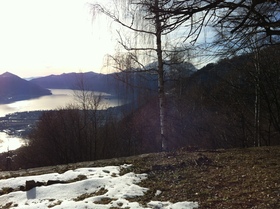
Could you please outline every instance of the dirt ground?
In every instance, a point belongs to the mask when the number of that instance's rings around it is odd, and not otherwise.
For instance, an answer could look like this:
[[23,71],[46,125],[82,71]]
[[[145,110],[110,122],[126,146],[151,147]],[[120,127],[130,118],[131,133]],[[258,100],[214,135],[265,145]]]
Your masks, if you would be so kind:
[[[172,202],[187,201],[195,201],[199,203],[199,208],[226,208],[228,209],[233,208],[276,209],[280,208],[280,146],[266,147],[241,149],[219,150],[200,150],[182,149],[175,152],[165,153],[157,153],[145,154],[137,156],[95,161],[31,169],[7,172],[0,172],[0,179],[21,176],[42,174],[54,172],[62,173],[67,170],[82,167],[96,167],[110,165],[133,164],[128,169],[121,171],[124,173],[132,171],[138,173],[148,173],[148,178],[139,184],[150,189],[144,196],[136,198],[135,200],[144,204],[152,200],[168,201]],[[158,196],[154,195],[156,191],[160,191]]]

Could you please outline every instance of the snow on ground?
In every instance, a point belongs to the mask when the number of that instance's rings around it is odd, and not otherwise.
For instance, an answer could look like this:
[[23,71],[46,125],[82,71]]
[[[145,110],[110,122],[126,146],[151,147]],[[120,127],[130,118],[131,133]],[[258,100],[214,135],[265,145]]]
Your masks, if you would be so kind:
[[[147,174],[142,174],[128,173],[120,176],[120,169],[131,165],[123,165],[121,166],[94,167],[90,168],[82,168],[74,170],[70,170],[62,174],[55,173],[24,177],[19,177],[0,180],[0,189],[5,191],[5,188],[13,188],[15,191],[0,196],[0,208],[6,205],[11,205],[10,208],[26,208],[30,209],[35,208],[85,208],[104,209],[113,207],[118,208],[125,208],[140,209],[144,208],[169,209],[188,209],[197,208],[198,204],[195,202],[180,202],[176,203],[166,202],[152,201],[147,204],[147,206],[143,206],[137,202],[133,201],[128,201],[128,199],[135,197],[143,196],[148,189],[139,186],[136,184],[147,178]],[[63,181],[68,183],[59,183],[47,186],[36,187],[28,191],[19,191],[20,186],[25,186],[26,181],[29,181],[33,180],[36,182],[47,182],[48,180]],[[155,195],[162,193],[158,190]]]

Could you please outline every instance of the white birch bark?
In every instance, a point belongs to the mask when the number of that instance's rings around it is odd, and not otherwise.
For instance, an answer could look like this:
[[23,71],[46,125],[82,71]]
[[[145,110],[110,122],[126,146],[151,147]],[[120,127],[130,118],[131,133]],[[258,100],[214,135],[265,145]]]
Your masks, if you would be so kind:
[[155,16],[156,36],[156,47],[158,63],[157,69],[158,71],[158,87],[159,107],[160,131],[161,147],[162,151],[167,151],[168,148],[165,133],[165,101],[164,80],[164,70],[163,66],[162,47],[162,39],[161,41],[162,33],[162,29],[159,12],[159,0],[155,0]]

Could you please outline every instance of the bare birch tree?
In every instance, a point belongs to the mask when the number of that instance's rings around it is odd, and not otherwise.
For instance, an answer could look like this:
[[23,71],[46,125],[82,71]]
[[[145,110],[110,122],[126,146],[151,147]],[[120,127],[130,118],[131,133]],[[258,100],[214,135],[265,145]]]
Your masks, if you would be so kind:
[[[217,2],[200,1],[196,0],[192,1],[172,0],[156,0],[152,1],[148,0],[128,0],[124,1],[115,1],[112,8],[108,8],[99,4],[93,4],[92,7],[95,16],[102,13],[120,25],[121,29],[117,31],[118,37],[118,42],[122,47],[117,56],[112,57],[115,63],[128,64],[130,66],[120,65],[116,65],[119,70],[128,69],[141,69],[141,71],[149,71],[157,74],[158,83],[159,112],[161,147],[162,151],[168,150],[168,142],[166,136],[166,129],[165,125],[166,117],[165,112],[166,104],[164,80],[164,65],[170,54],[175,52],[171,50],[178,46],[182,49],[181,45],[187,42],[192,43],[197,41],[204,25],[211,20],[213,13],[207,10],[216,6]],[[157,62],[156,68],[144,68],[148,62]],[[120,61],[118,57],[126,58]]]

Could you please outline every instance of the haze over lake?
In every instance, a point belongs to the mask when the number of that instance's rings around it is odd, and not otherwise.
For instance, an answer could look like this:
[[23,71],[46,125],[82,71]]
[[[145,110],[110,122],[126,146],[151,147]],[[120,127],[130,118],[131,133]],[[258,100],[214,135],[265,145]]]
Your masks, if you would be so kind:
[[[74,91],[69,89],[50,89],[52,93],[52,95],[44,96],[38,98],[26,100],[19,101],[8,104],[1,104],[0,107],[0,117],[2,117],[8,114],[16,112],[32,111],[41,110],[50,110],[59,108],[64,107],[69,104],[72,104],[76,102],[75,100]],[[105,109],[111,107],[118,106],[123,104],[123,102],[113,97],[110,97],[110,95],[105,93],[101,93],[102,95],[103,96],[101,101],[100,108],[101,109]],[[94,94],[98,95],[100,94],[98,91]]]

